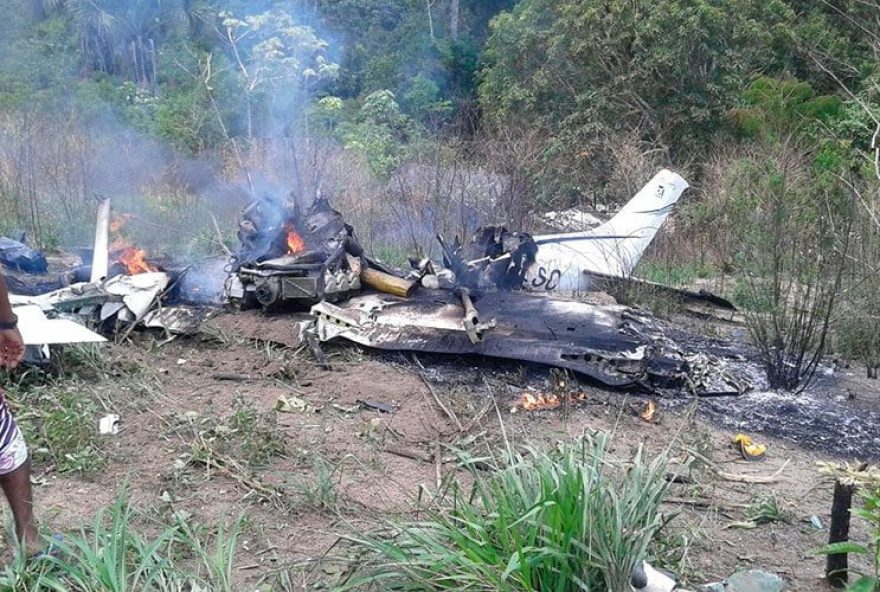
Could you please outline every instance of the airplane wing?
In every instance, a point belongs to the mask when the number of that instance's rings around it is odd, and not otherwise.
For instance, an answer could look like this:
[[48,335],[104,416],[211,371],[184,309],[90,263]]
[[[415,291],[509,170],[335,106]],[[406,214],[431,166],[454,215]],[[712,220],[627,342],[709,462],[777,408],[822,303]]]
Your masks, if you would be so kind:
[[14,307],[14,312],[19,318],[19,328],[26,346],[56,345],[79,343],[94,343],[107,341],[104,337],[73,321],[65,319],[48,319],[39,306],[29,304]]

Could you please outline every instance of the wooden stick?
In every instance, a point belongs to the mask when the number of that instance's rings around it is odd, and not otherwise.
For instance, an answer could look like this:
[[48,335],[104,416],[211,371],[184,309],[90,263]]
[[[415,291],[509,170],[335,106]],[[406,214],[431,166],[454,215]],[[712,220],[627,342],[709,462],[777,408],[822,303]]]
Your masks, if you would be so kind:
[[788,458],[777,471],[771,475],[758,475],[736,474],[724,472],[716,469],[715,473],[718,477],[728,481],[744,483],[765,484],[775,483],[778,479],[778,477],[791,461]]
[[[831,519],[829,537],[829,544],[834,543],[845,542],[849,540],[850,514],[854,489],[854,485],[843,485],[839,479],[835,481],[831,513]],[[845,553],[827,554],[825,574],[830,586],[836,588],[845,588],[848,581],[848,555]]]
[[263,377],[256,377],[249,375],[245,374],[227,373],[218,373],[212,375],[211,378],[218,381],[225,381],[242,382],[259,380]]
[[664,498],[663,503],[692,506],[699,508],[734,509],[747,509],[750,505],[739,503],[728,503],[724,504],[708,500],[672,497]]
[[432,455],[416,449],[406,448],[392,444],[386,446],[384,449],[385,452],[398,456],[431,464],[434,463],[434,459]]
[[765,484],[775,483],[782,472],[787,466],[791,459],[787,459],[778,470],[771,475],[751,475],[730,473],[720,470],[716,462],[693,450],[687,449],[688,454],[701,461],[718,477],[728,481],[744,483]]
[[227,247],[223,240],[223,236],[216,218],[213,213],[214,212],[208,211],[210,216],[216,233],[218,242],[227,255],[227,256],[232,257],[233,255],[232,251]]
[[425,384],[435,401],[442,410],[454,423],[460,432],[465,432],[463,426],[456,415],[445,406],[437,394],[436,391],[424,375],[420,375],[424,384]]

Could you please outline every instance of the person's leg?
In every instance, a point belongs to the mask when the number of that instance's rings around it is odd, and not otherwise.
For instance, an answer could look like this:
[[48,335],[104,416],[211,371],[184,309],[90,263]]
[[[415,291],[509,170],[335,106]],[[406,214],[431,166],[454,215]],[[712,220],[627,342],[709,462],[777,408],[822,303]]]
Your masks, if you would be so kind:
[[31,472],[29,459],[26,459],[23,463],[10,472],[0,475],[0,485],[12,511],[16,533],[19,543],[24,545],[28,557],[43,551],[43,545],[40,539],[34,516],[34,509],[32,489],[30,479]]

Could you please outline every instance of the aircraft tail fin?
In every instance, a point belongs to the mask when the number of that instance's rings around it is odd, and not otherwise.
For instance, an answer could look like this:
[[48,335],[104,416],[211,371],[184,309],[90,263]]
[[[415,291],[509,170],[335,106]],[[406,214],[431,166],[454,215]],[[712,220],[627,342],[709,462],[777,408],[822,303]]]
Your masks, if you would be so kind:
[[684,191],[690,186],[681,176],[664,168],[656,175],[610,220],[589,232],[595,237],[615,237],[612,252],[607,255],[615,260],[613,267],[616,275],[629,276],[635,266]]

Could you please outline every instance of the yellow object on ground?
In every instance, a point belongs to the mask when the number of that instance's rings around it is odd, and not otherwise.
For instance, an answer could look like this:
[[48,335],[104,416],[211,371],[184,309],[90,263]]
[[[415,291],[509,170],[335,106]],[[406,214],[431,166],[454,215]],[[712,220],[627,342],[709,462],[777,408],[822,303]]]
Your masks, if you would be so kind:
[[764,459],[767,449],[766,445],[754,443],[751,437],[742,433],[734,435],[733,444],[737,445],[743,458],[749,461],[759,461]]
[[379,291],[406,298],[411,296],[416,287],[415,282],[402,278],[397,277],[372,268],[364,267],[360,275],[360,279],[366,285]]

